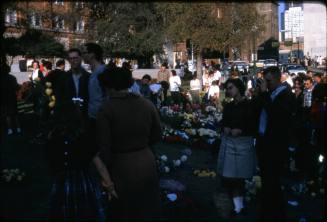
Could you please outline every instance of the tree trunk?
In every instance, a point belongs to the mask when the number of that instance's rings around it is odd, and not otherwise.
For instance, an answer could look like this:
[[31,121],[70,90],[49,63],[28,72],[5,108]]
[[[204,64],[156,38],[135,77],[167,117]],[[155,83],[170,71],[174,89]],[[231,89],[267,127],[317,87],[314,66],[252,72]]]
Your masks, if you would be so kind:
[[202,83],[202,49],[200,48],[197,54],[197,61],[196,59],[197,64],[196,68],[197,72],[197,77]]

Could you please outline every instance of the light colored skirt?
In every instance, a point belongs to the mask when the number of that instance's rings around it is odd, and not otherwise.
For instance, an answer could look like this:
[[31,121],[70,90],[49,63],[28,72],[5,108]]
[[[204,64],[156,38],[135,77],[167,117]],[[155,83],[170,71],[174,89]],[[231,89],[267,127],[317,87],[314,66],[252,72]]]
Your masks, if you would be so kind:
[[218,158],[217,164],[218,166],[217,170],[220,175],[224,177],[235,178],[250,178],[254,175],[256,167],[256,156],[254,146],[254,141],[253,137],[244,136],[236,137],[227,136],[222,133],[221,143]]

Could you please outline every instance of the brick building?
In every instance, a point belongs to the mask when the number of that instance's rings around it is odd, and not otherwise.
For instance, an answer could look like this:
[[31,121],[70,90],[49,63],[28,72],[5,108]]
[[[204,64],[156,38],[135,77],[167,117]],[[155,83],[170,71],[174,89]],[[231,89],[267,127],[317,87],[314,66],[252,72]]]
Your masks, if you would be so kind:
[[64,45],[66,49],[80,44],[86,42],[87,35],[85,31],[88,25],[88,18],[89,12],[84,2],[76,1],[69,1],[58,0],[54,1],[17,1],[15,6],[11,8],[9,6],[5,12],[5,25],[6,29],[3,37],[20,37],[25,32],[28,27],[39,30],[47,34],[54,36],[56,40],[57,40]]

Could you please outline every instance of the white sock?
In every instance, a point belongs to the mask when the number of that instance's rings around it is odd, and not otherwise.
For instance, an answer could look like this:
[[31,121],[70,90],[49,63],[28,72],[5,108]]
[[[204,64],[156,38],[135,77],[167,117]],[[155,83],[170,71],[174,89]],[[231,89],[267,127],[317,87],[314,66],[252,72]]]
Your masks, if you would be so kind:
[[239,196],[238,199],[239,197],[240,209],[243,209],[244,207],[244,205],[243,198],[244,200],[243,196]]
[[233,200],[234,205],[234,209],[238,214],[240,212],[241,208],[240,204],[239,197],[234,197]]
[[13,130],[10,128],[9,127],[7,134],[10,135],[13,133]]
[[243,199],[244,199],[243,196],[237,196],[239,197],[234,197],[233,200],[234,206],[234,210],[238,213],[244,208]]

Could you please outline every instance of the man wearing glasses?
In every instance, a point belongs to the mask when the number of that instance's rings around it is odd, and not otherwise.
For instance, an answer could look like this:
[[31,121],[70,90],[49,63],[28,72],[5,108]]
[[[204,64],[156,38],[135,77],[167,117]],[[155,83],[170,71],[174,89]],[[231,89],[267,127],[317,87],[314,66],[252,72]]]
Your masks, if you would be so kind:
[[89,96],[88,105],[88,115],[91,124],[91,128],[95,129],[95,125],[96,115],[98,110],[104,99],[104,92],[100,85],[98,80],[98,76],[103,73],[106,67],[103,61],[103,51],[101,47],[97,44],[93,43],[86,43],[82,48],[82,56],[85,63],[90,65],[92,73],[91,73],[88,85]]
[[89,98],[88,85],[90,75],[82,66],[82,55],[80,50],[76,48],[73,48],[68,51],[68,60],[71,66],[71,69],[66,73],[65,90],[65,98],[71,101],[72,99],[74,103],[80,103],[78,104],[82,107],[83,113],[87,118],[88,98]]

